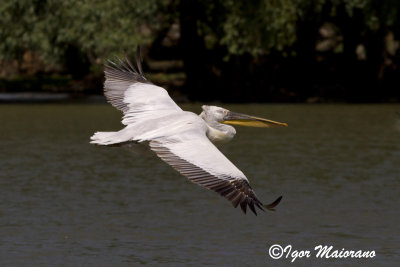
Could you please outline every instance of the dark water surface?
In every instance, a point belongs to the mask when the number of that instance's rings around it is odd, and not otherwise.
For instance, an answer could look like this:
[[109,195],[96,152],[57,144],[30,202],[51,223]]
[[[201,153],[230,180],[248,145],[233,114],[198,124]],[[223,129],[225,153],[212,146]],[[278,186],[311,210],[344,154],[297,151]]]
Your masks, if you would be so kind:
[[[377,256],[372,259],[318,259],[314,257],[298,259],[294,262],[301,265],[317,264],[399,266],[400,258],[399,194],[400,190],[400,117],[396,114],[400,107],[395,105],[224,105],[229,109],[289,123],[289,128],[262,129],[237,127],[236,139],[220,148],[228,158],[246,174],[259,198],[267,204],[280,195],[284,197],[276,212],[261,213],[257,217],[251,214],[244,215],[223,198],[188,181],[142,146],[131,149],[88,145],[89,137],[96,131],[116,130],[120,128],[120,113],[107,104],[0,105],[0,266],[36,265],[63,266],[130,266],[140,263],[179,265],[228,265],[243,266],[289,264],[291,259],[272,260],[267,253],[272,244],[289,245],[298,250],[311,250],[319,244],[330,245],[339,250],[375,250]],[[182,105],[185,110],[200,111],[200,105]]]

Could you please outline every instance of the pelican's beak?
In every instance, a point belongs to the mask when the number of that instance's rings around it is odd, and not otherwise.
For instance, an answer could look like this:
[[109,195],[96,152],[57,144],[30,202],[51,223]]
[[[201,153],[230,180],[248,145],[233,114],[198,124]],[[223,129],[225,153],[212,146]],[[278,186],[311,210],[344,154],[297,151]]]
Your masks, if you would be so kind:
[[257,117],[247,115],[233,112],[229,111],[226,116],[225,116],[221,122],[221,123],[228,124],[244,126],[255,127],[264,127],[268,128],[273,127],[281,127],[283,126],[288,127],[287,123],[283,123]]

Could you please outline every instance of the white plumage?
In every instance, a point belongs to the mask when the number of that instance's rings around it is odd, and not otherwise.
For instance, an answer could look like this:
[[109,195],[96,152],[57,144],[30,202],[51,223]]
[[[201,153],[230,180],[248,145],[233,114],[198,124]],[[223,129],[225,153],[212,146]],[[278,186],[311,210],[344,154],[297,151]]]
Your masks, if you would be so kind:
[[[234,113],[222,108],[211,106],[203,106],[203,112],[199,116],[191,112],[183,111],[169,96],[166,90],[147,81],[143,74],[139,60],[137,60],[137,70],[128,59],[117,63],[111,62],[105,69],[105,78],[104,91],[107,99],[113,106],[124,112],[122,123],[127,127],[117,132],[97,132],[91,138],[91,143],[99,145],[115,145],[130,142],[149,142],[150,149],[154,151],[159,157],[193,182],[209,189],[215,191],[231,201],[234,207],[241,205],[242,210],[246,213],[247,205],[256,214],[255,205],[263,211],[263,204],[258,199],[250,186],[247,177],[217,149],[212,142],[223,142],[231,140],[236,132],[234,128],[226,123],[245,125],[245,124],[259,127],[286,126],[286,124],[275,122],[260,118]],[[275,201],[265,207],[271,210],[279,203],[281,196]]]

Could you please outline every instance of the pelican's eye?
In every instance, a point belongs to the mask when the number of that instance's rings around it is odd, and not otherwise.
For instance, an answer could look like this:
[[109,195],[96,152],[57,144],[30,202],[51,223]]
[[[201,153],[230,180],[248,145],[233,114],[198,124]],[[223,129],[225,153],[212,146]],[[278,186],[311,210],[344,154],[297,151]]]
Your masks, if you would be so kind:
[[228,113],[227,109],[226,111],[225,109],[223,112],[224,115],[227,115]]

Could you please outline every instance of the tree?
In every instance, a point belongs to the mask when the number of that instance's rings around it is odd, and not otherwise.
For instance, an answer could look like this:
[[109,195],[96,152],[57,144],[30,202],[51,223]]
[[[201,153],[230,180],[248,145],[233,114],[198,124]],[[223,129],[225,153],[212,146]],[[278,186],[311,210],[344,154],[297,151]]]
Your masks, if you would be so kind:
[[[374,0],[306,0],[292,1],[288,0],[272,1],[194,1],[180,0],[189,7],[196,6],[197,13],[191,17],[197,24],[190,31],[198,36],[191,38],[198,44],[196,54],[210,56],[192,57],[185,58],[185,65],[194,65],[193,60],[203,65],[208,61],[208,70],[219,69],[219,78],[226,77],[222,83],[231,91],[225,94],[216,94],[223,90],[211,73],[198,75],[187,72],[189,84],[207,84],[208,90],[220,98],[227,95],[235,95],[240,90],[242,96],[254,94],[258,100],[257,88],[253,90],[247,85],[267,79],[259,72],[260,76],[254,76],[256,68],[264,68],[264,76],[282,76],[281,80],[275,80],[275,93],[279,94],[280,86],[288,87],[303,100],[317,92],[312,88],[316,82],[320,82],[317,77],[321,67],[316,60],[317,54],[316,45],[321,27],[327,22],[334,24],[342,38],[342,49],[338,49],[326,70],[327,74],[333,66],[335,78],[332,83],[341,82],[349,95],[369,101],[377,91],[381,66],[383,62],[384,46],[384,37],[389,29],[399,35],[399,18],[400,2],[391,0],[380,1]],[[360,44],[365,48],[366,62],[359,62],[355,51]],[[196,89],[193,98],[203,95]],[[189,29],[182,27],[182,35]],[[273,69],[279,69],[286,74],[281,74]],[[180,12],[190,13],[189,8]],[[260,84],[267,91],[265,85],[271,82]],[[216,59],[214,51],[218,51]],[[204,51],[198,51],[203,47]],[[198,71],[202,67],[197,66]]]
[[38,52],[42,60],[51,63],[67,62],[68,71],[72,71],[85,61],[89,60],[92,64],[109,55],[134,50],[138,44],[150,43],[154,38],[154,33],[163,25],[165,17],[161,15],[166,5],[165,1],[157,0],[142,1],[138,0],[131,1],[113,0],[108,1],[82,0],[49,0],[45,1],[11,0],[0,3],[0,10],[3,14],[0,18],[0,39],[5,41],[0,42],[0,59],[16,59],[20,61],[23,54],[27,51]]
[[[153,0],[141,1],[49,0],[40,1],[28,0],[10,0],[0,4],[0,39],[0,59],[17,59],[20,63],[25,51],[35,51],[46,63],[57,63],[63,65],[67,72],[79,79],[88,73],[91,67],[101,64],[103,60],[114,54],[131,53],[137,45],[152,44],[154,40],[159,41],[172,23],[179,22],[181,35],[179,46],[179,56],[183,59],[187,80],[186,92],[192,99],[205,100],[267,100],[279,100],[280,96],[291,95],[297,100],[303,100],[318,93],[316,84],[339,83],[355,96],[364,95],[374,95],[382,83],[387,64],[384,39],[390,31],[398,39],[400,32],[399,21],[400,1],[392,0],[265,0],[245,1],[223,0]],[[315,49],[320,38],[320,29],[327,23],[335,27],[336,34],[342,39],[335,48],[323,53]],[[365,60],[360,61],[355,50],[364,48]],[[363,86],[370,89],[357,90],[360,80],[364,81]],[[392,63],[398,65],[398,57],[394,52]]]

